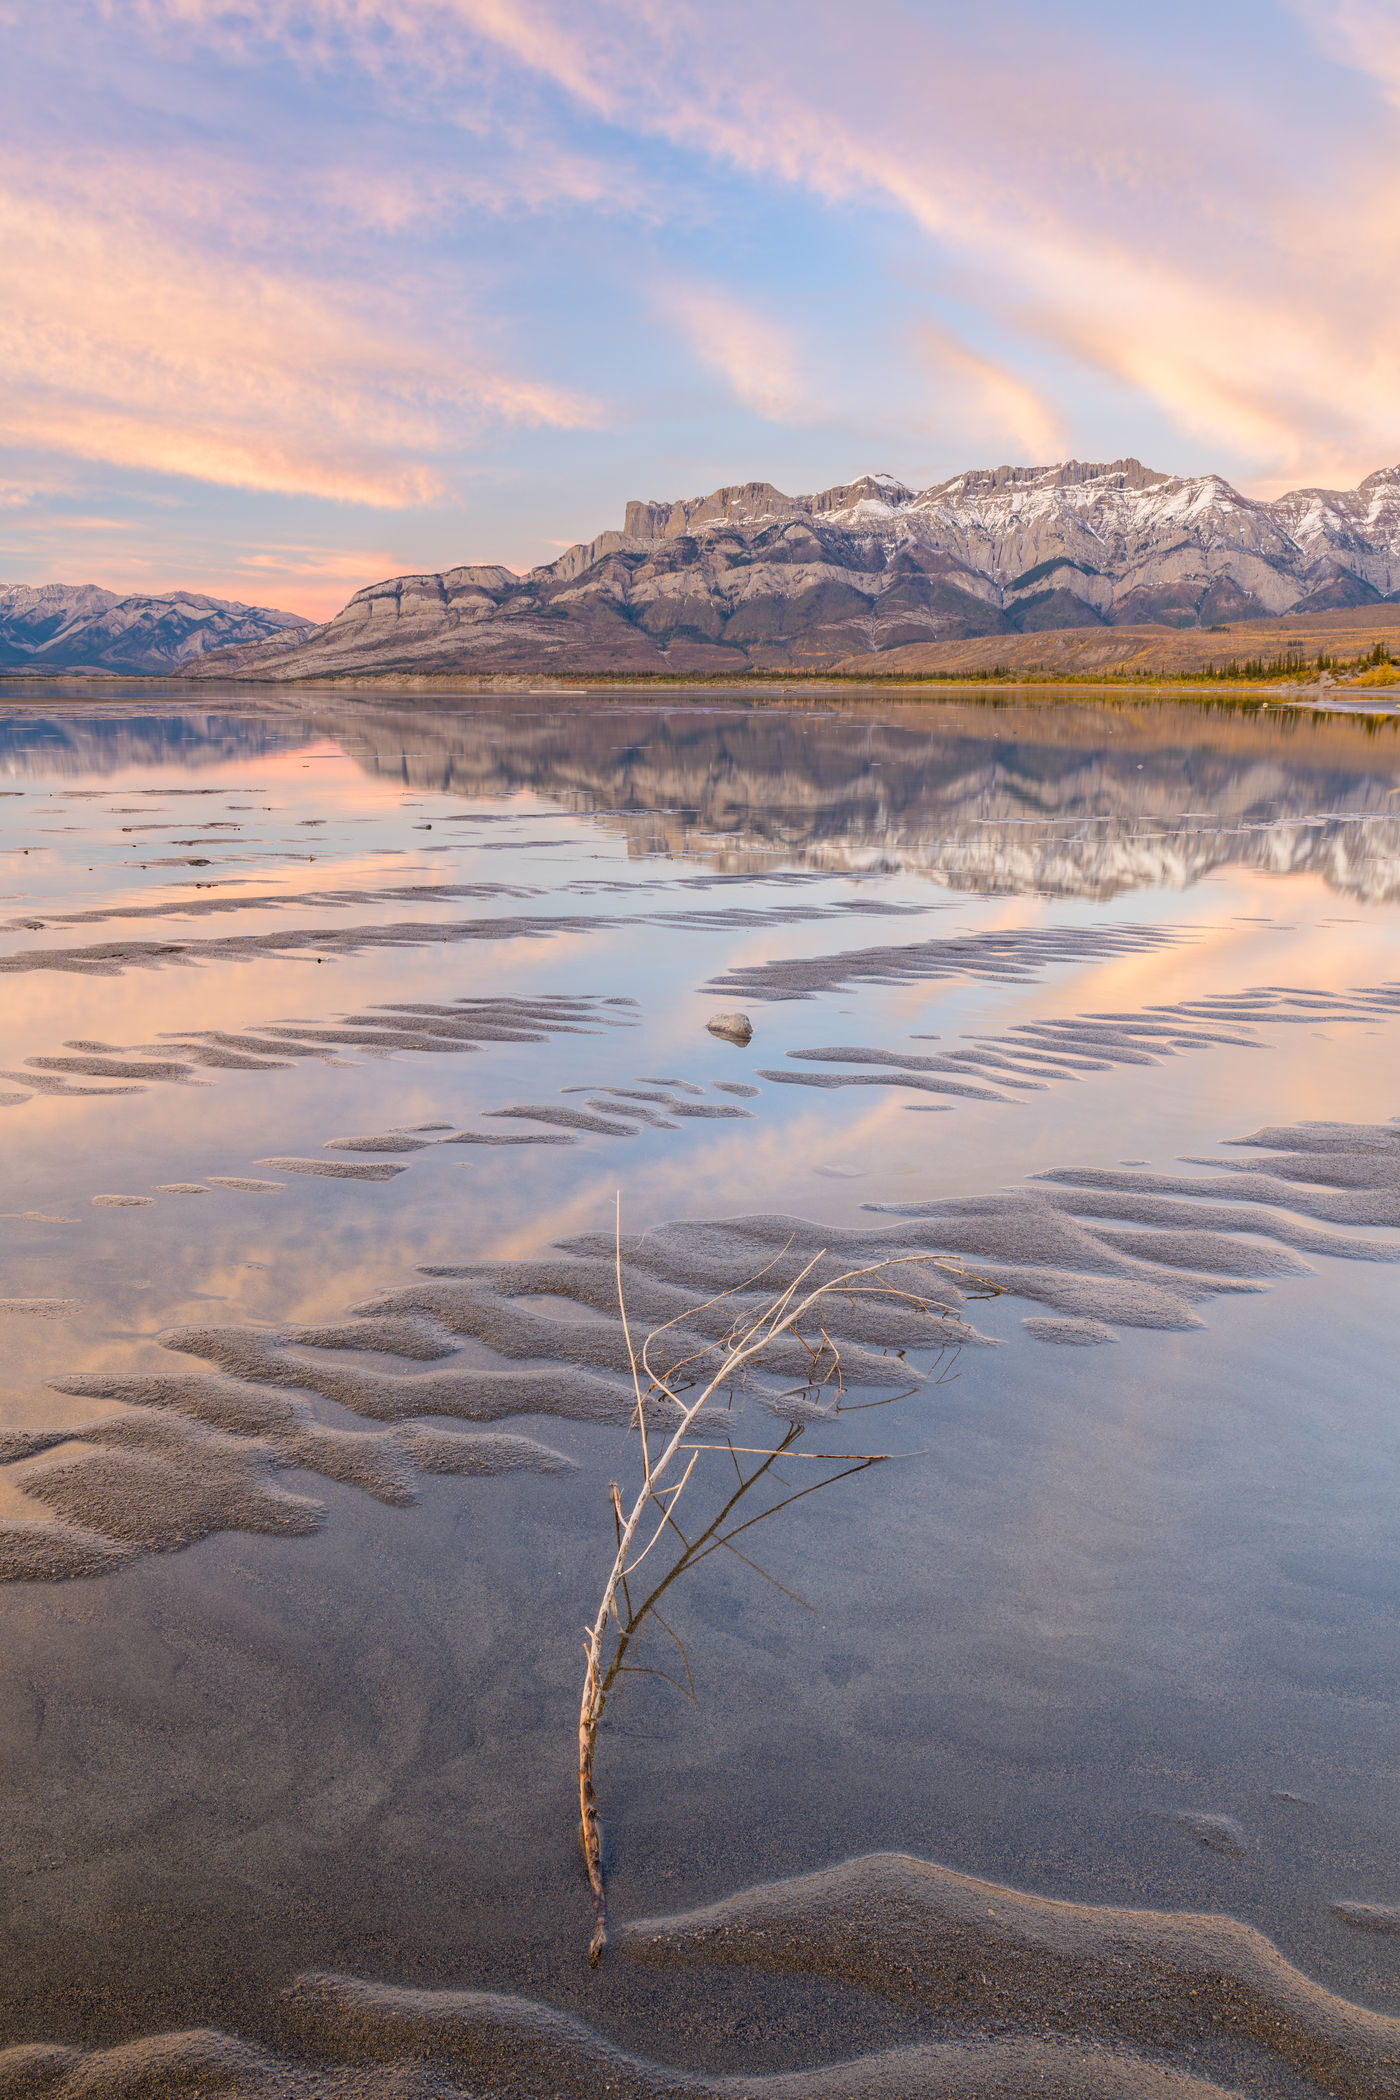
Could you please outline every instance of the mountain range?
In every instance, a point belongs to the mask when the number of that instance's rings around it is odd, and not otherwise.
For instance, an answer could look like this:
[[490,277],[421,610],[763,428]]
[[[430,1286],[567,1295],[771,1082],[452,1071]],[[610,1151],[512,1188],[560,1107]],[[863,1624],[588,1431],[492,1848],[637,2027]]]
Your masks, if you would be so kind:
[[255,644],[309,625],[301,616],[185,592],[161,596],[124,596],[94,585],[0,585],[0,670],[101,671],[128,674],[182,674],[194,658],[231,645]]
[[389,579],[360,590],[331,622],[224,651],[200,665],[200,675],[278,680],[363,675],[517,678],[742,673],[751,670],[879,670],[881,658],[910,646],[1067,628],[1211,627],[1294,614],[1333,616],[1400,597],[1400,466],[1379,470],[1353,491],[1300,490],[1267,502],[1247,497],[1217,475],[1177,478],[1126,460],[970,471],[918,493],[885,473],[806,496],[788,497],[767,482],[744,483],[687,501],[628,503],[623,525],[525,574],[484,564]]

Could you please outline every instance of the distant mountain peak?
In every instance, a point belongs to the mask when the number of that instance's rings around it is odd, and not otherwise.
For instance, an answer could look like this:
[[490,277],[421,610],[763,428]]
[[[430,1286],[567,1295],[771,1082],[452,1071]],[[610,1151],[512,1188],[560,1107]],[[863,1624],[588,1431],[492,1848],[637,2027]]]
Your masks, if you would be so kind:
[[312,624],[296,615],[185,591],[167,594],[123,596],[95,585],[0,584],[0,670],[117,672],[132,675],[170,675],[211,651],[243,644],[293,639],[297,631]]

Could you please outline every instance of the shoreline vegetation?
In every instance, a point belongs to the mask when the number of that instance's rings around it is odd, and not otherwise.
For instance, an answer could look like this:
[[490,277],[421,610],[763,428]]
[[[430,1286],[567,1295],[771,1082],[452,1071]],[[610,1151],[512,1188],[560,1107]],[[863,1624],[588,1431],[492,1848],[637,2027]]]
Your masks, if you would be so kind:
[[[1333,705],[1346,713],[1369,712],[1382,719],[1400,714],[1400,689],[1400,665],[1391,676],[1371,677],[1369,662],[1352,667],[1359,675],[1341,676],[1330,670],[1305,679],[1292,670],[1249,662],[1217,671],[1182,673],[1135,671],[1065,673],[1039,669],[1020,671],[1003,666],[975,672],[742,671],[731,674],[578,674],[541,683],[541,677],[395,672],[341,672],[292,680],[229,678],[259,697],[345,689],[486,697],[602,698],[610,694],[712,692],[805,695],[874,689],[892,695],[1014,694],[1028,689],[1071,696],[1087,693],[1143,698],[1200,699],[1268,706],[1275,696],[1290,696],[1282,702],[1311,710]],[[0,670],[0,693],[7,687],[80,685],[121,690],[197,686],[177,675],[124,675],[98,671],[33,672]]]

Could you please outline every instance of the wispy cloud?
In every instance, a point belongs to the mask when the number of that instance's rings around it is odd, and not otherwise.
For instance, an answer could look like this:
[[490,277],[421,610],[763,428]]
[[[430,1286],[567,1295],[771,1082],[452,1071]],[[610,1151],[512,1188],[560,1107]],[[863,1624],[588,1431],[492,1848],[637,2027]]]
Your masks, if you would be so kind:
[[278,607],[318,619],[330,618],[365,583],[413,566],[393,544],[334,545],[270,539],[249,541],[192,529],[189,518],[125,517],[73,510],[26,509],[24,495],[8,508],[0,490],[0,578],[9,579],[18,562],[29,579],[97,583],[126,595],[161,595],[183,587],[216,597]]
[[1313,33],[1320,47],[1333,59],[1371,77],[1382,86],[1392,100],[1400,103],[1400,11],[1393,0],[1293,0],[1295,11]]
[[108,168],[120,206],[104,210],[79,190],[0,170],[0,443],[243,488],[303,494],[394,509],[425,503],[441,493],[443,483],[434,456],[485,420],[576,428],[597,413],[582,395],[479,362],[391,287],[369,295],[352,283],[318,284],[289,268],[228,254],[217,218],[198,229],[161,223],[118,166]]
[[933,415],[939,428],[955,431],[968,448],[969,459],[980,445],[1002,443],[1020,456],[1043,463],[1063,456],[1065,434],[1062,421],[1040,393],[1002,364],[974,350],[940,323],[924,322],[917,329],[918,346],[933,383]]
[[821,414],[806,387],[795,332],[719,286],[677,282],[666,288],[656,302],[662,317],[681,334],[690,353],[702,364],[722,377],[738,401],[761,417],[778,422],[810,421]]
[[[1027,337],[1138,390],[1182,429],[1257,461],[1260,474],[1352,473],[1393,453],[1400,424],[1396,226],[1378,244],[1374,194],[1391,194],[1400,166],[1394,133],[1324,146],[1318,126],[1300,165],[1295,131],[1279,110],[1270,129],[1169,71],[1147,78],[1120,49],[1105,54],[1016,8],[989,13],[981,46],[963,18],[921,19],[889,0],[874,0],[857,21],[834,0],[755,11],[734,1],[618,0],[605,11],[497,0],[408,7],[409,22],[473,28],[608,120],[697,149],[751,175],[799,187],[834,204],[876,199],[906,217],[979,282],[988,309],[1017,318]],[[1338,0],[1325,13],[1348,55],[1390,79],[1400,41],[1395,8],[1376,0]],[[346,1],[340,19],[362,30],[369,0]]]
[[64,483],[55,477],[25,477],[6,475],[0,477],[0,508],[12,509],[31,506],[38,500],[52,497],[64,489]]

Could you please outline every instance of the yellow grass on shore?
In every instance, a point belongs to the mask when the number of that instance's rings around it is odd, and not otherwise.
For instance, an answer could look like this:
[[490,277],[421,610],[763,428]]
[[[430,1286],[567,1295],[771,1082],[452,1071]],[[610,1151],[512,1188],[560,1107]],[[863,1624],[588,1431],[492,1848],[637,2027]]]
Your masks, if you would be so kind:
[[1114,676],[1179,678],[1205,674],[1221,675],[1260,662],[1286,676],[1296,657],[1299,678],[1316,677],[1318,656],[1336,664],[1341,675],[1381,644],[1400,656],[1400,604],[1384,604],[1364,609],[1236,623],[1218,628],[1173,629],[1159,626],[1083,627],[925,643],[847,657],[831,668],[839,675],[853,677],[1047,676],[1062,679]]

